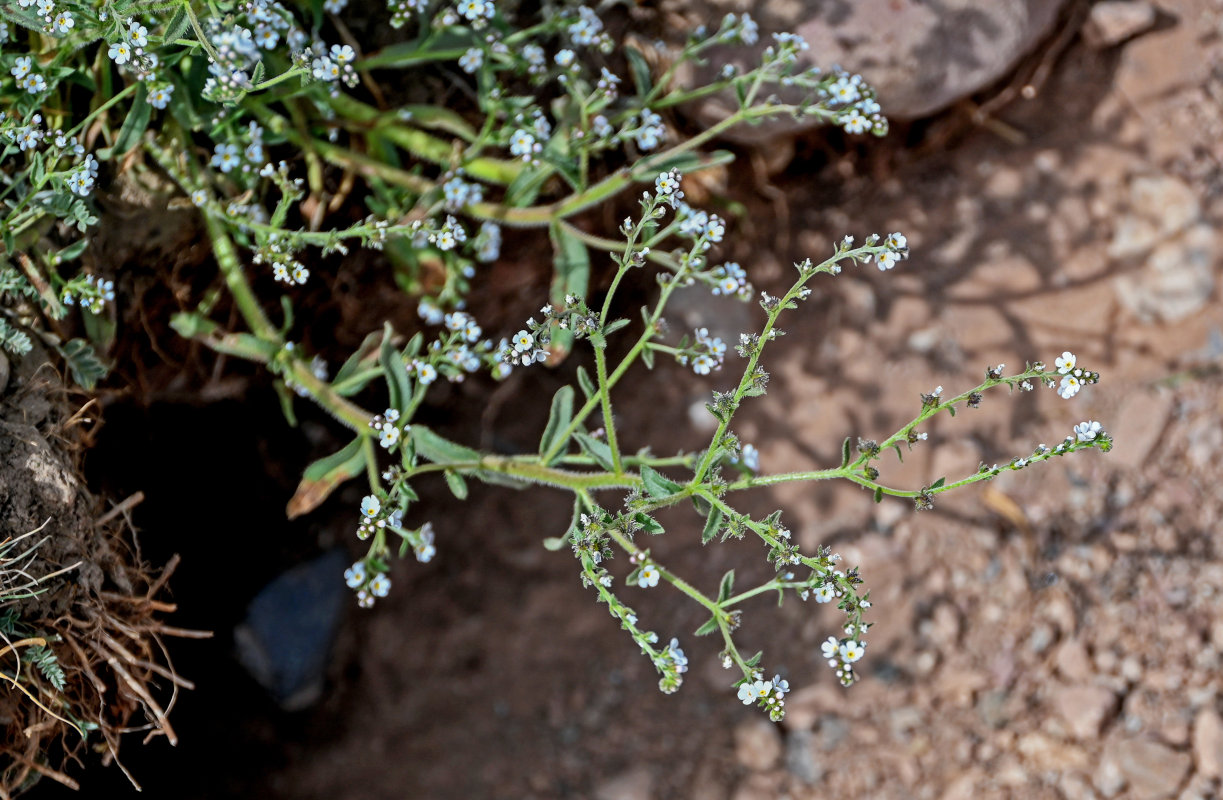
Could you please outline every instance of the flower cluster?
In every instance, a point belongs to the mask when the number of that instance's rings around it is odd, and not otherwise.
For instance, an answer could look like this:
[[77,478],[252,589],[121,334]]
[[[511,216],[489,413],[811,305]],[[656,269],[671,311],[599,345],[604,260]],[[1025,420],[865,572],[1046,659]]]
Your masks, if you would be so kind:
[[358,561],[344,571],[344,578],[348,587],[356,591],[358,603],[361,608],[369,608],[374,605],[375,599],[387,597],[391,587],[391,582],[385,571],[379,571],[372,574],[365,561]]
[[112,280],[100,279],[90,274],[70,281],[65,287],[60,298],[62,303],[69,306],[78,304],[96,315],[101,313],[106,303],[115,301],[114,284]]
[[1056,388],[1059,396],[1065,399],[1069,399],[1077,394],[1083,386],[1098,383],[1100,373],[1086,370],[1077,365],[1077,356],[1069,351],[1065,351],[1055,359],[1055,366],[1058,374],[1062,376],[1059,381],[1054,378],[1049,378],[1045,384],[1050,388]]
[[707,328],[700,328],[695,330],[692,342],[685,336],[676,352],[675,356],[678,363],[685,366],[690,366],[697,375],[707,375],[714,371],[720,370],[727,350],[727,346],[720,337],[711,336]]
[[[850,686],[856,680],[853,664],[862,658],[865,652],[866,642],[858,639],[848,637],[841,639],[830,637],[821,646],[821,651],[829,666],[835,670],[838,678],[844,686]],[[859,629],[864,630],[867,626],[861,625]]]
[[784,716],[785,696],[790,690],[789,682],[776,675],[770,680],[764,680],[764,672],[758,669],[753,669],[749,677],[745,678],[736,684],[738,686],[737,697],[745,705],[755,705],[768,713],[772,721],[780,721]]

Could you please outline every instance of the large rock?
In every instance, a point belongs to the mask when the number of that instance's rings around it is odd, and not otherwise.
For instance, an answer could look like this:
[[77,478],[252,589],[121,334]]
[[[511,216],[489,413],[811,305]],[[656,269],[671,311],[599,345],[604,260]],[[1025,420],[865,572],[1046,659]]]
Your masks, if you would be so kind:
[[[859,74],[876,89],[884,114],[893,119],[916,119],[933,114],[1003,77],[1051,31],[1065,0],[944,0],[932,3],[919,0],[770,0],[745,4],[740,0],[663,0],[663,10],[690,20],[692,27],[703,23],[714,29],[725,14],[748,11],[759,24],[760,40],[754,47],[729,46],[712,51],[707,65],[684,78],[690,83],[712,81],[727,61],[747,69],[759,62],[759,53],[772,42],[773,32],[799,33],[811,46],[799,66],[841,67]],[[758,142],[805,127],[796,121],[735,130],[735,138]],[[731,98],[713,98],[694,107],[695,115],[707,124],[727,114]],[[799,99],[801,94],[778,93],[784,99]]]

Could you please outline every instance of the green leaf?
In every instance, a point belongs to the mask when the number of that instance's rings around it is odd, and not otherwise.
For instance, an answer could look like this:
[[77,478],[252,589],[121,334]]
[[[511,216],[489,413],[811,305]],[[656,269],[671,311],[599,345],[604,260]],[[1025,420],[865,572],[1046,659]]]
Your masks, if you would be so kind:
[[892,445],[898,457],[898,460],[903,463],[903,455],[900,447],[898,443]]
[[465,480],[459,473],[453,470],[445,470],[444,475],[447,485],[456,498],[460,500],[465,500],[468,495],[468,488]]
[[656,498],[664,498],[676,493],[682,489],[681,485],[666,478],[648,465],[642,465],[639,470],[647,494]]
[[663,526],[655,519],[649,515],[643,512],[639,512],[634,515],[633,519],[640,525],[645,532],[651,535],[658,535],[665,532]]
[[503,472],[489,469],[477,469],[466,473],[489,485],[495,485],[520,490],[532,484],[528,481]]
[[842,446],[842,460],[841,467],[842,469],[848,466],[850,462],[851,450],[851,437],[846,437]]
[[566,534],[560,537],[548,537],[543,540],[543,546],[550,551],[558,551],[564,548],[569,543],[568,539],[569,535],[568,531]]
[[694,636],[704,636],[715,632],[719,630],[718,621],[716,617],[712,617],[694,631]]
[[412,395],[412,388],[402,356],[394,347],[391,342],[393,333],[390,323],[385,323],[380,356],[381,365],[386,375],[390,397],[390,406],[402,412],[406,411],[407,404]]
[[628,59],[635,88],[638,95],[644,97],[649,94],[652,84],[652,75],[649,65],[642,54],[636,48],[626,46],[623,50]]
[[93,348],[87,341],[78,338],[70,340],[58,349],[70,368],[73,378],[77,384],[88,391],[93,391],[98,381],[106,376],[109,368],[101,361]]
[[625,319],[618,319],[609,323],[604,327],[602,332],[604,336],[608,336],[629,324],[629,320]]
[[733,162],[735,158],[733,153],[722,149],[711,153],[703,154],[689,152],[672,155],[661,155],[640,160],[632,169],[630,173],[632,180],[640,182],[653,181],[659,173],[674,169],[684,174],[714,167],[727,165]]
[[941,477],[938,479],[927,488],[931,489],[938,489],[942,487],[945,483],[945,477]]
[[702,532],[701,539],[702,544],[706,544],[714,538],[721,528],[724,517],[722,512],[718,507],[712,506],[708,515]]
[[576,432],[575,436],[582,450],[607,471],[614,471],[614,467],[611,449],[606,443],[596,439],[583,432]]
[[[570,294],[585,298],[588,290],[590,270],[590,257],[586,245],[558,221],[554,221],[549,229],[554,255],[553,263],[554,271],[550,294],[553,304],[559,307],[563,305],[565,296]],[[572,345],[572,333],[567,330],[554,331],[552,349],[560,358],[567,354]]]
[[182,38],[190,23],[184,5],[180,5],[177,11],[164,30],[163,37],[163,41],[167,43],[175,41]]
[[736,572],[732,569],[725,573],[721,580],[719,589],[718,600],[719,604],[730,598],[733,592],[735,573]]
[[364,436],[358,436],[344,448],[311,464],[305,471],[302,480],[286,508],[287,516],[292,519],[315,509],[342,483],[360,474],[365,468],[365,450],[362,446]]
[[596,394],[596,388],[588,373],[583,366],[579,366],[576,372],[578,384],[586,398],[589,399]]
[[558,441],[562,433],[568,426],[572,420],[575,391],[572,386],[566,385],[557,391],[552,400],[550,414],[541,439],[539,452],[542,456],[557,446],[556,455],[544,466],[549,466],[564,455],[566,448],[563,442]]
[[148,126],[151,115],[152,107],[147,100],[147,87],[142,83],[138,88],[131,107],[117,136],[113,145],[105,157],[112,158],[123,155],[134,148]]
[[429,461],[435,463],[444,464],[480,460],[480,453],[473,449],[450,441],[442,437],[423,425],[412,424],[410,436],[418,454]]
[[640,356],[642,361],[646,368],[652,370],[654,367],[655,360],[654,351],[648,346],[641,350]]
[[298,423],[294,409],[294,393],[290,391],[282,380],[277,380],[274,384],[274,389],[278,397],[283,416],[290,427],[296,428]]

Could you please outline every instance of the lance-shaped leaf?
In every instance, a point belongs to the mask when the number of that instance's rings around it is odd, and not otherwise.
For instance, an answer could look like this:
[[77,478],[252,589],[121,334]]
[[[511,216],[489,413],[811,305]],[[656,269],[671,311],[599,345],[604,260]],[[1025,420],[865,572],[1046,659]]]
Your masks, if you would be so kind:
[[286,508],[287,516],[292,519],[314,510],[342,483],[360,474],[365,468],[365,451],[362,445],[363,436],[358,436],[349,445],[337,452],[313,463],[306,469],[301,482]]
[[646,492],[651,496],[657,498],[663,498],[674,494],[682,489],[681,485],[666,478],[648,465],[641,465],[640,472]]
[[392,330],[388,322],[384,329],[380,357],[381,365],[386,375],[390,396],[390,406],[402,412],[406,410],[407,401],[412,397],[412,388],[402,356],[396,348],[391,344]]
[[565,443],[558,441],[572,420],[574,399],[575,393],[572,386],[566,385],[557,391],[552,400],[550,415],[541,439],[539,453],[543,456],[556,447],[556,455],[547,463],[548,467],[565,454]]
[[429,461],[441,464],[449,464],[461,462],[475,462],[480,460],[480,453],[468,447],[450,441],[442,437],[423,425],[413,424],[411,428],[411,438],[417,454]]

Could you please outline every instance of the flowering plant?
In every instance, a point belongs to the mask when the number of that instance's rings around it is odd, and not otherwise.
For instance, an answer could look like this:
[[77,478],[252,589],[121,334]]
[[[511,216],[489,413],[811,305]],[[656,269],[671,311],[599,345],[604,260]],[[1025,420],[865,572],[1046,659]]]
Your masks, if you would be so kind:
[[[929,417],[979,403],[985,391],[1049,383],[1065,398],[1098,378],[1064,352],[1052,370],[1037,362],[1012,375],[991,367],[981,384],[958,395],[924,394],[914,419],[880,441],[846,438],[840,465],[810,472],[763,474],[755,448],[736,437],[731,426],[742,403],[767,391],[764,351],[782,335],[779,320],[811,295],[814,281],[860,263],[890,271],[910,255],[904,234],[842,239],[824,261],[797,263],[794,284],[778,297],[755,291],[745,267],[711,257],[726,234],[726,221],[685,202],[685,176],[730,161],[731,153],[700,150],[730,127],[781,115],[807,116],[858,133],[888,130],[873,92],[856,74],[799,67],[802,38],[778,33],[754,70],[727,68],[708,86],[680,87],[675,71],[721,43],[754,43],[760,34],[750,16],[728,14],[715,29],[696,31],[668,63],[650,63],[650,48],[617,45],[592,9],[567,4],[531,20],[515,20],[490,0],[389,0],[390,24],[415,36],[364,54],[340,17],[348,0],[296,7],[269,0],[233,3],[19,0],[0,29],[7,72],[0,129],[6,155],[0,288],[7,302],[0,343],[16,354],[36,311],[55,317],[74,305],[97,316],[115,299],[112,278],[64,272],[89,246],[93,192],[121,178],[198,208],[221,278],[196,309],[175,316],[174,330],[217,351],[265,365],[277,378],[290,417],[294,394],[312,399],[351,431],[351,443],[309,467],[287,511],[309,513],[346,480],[369,483],[352,528],[367,552],[343,574],[362,607],[391,592],[391,560],[411,553],[423,563],[445,552],[445,531],[435,530],[414,487],[421,476],[440,472],[457,498],[468,498],[468,481],[560,487],[573,495],[572,523],[544,545],[572,551],[586,585],[654,664],[664,693],[678,690],[689,663],[677,636],[663,644],[616,591],[613,554],[626,554],[631,567],[619,585],[648,590],[666,583],[709,613],[696,635],[717,635],[739,699],[780,720],[789,683],[779,675],[767,681],[761,654],[743,655],[734,641],[743,601],[768,591],[837,606],[845,615],[843,635],[831,637],[821,650],[846,686],[865,651],[870,603],[857,568],[842,570],[830,549],[801,553],[778,511],[756,520],[730,502],[740,492],[787,482],[841,479],[930,508],[936,495],[1078,450],[1112,446],[1097,422],[1082,423],[1067,440],[957,479],[904,490],[880,482],[883,453],[919,444]],[[334,372],[291,340],[296,288],[310,281],[315,254],[347,253],[352,242],[384,253],[393,273],[413,297],[424,328],[415,334],[378,329]],[[417,420],[432,385],[486,370],[497,378],[564,358],[584,340],[594,368],[554,394],[537,453],[506,456],[450,441]],[[624,449],[613,412],[613,391],[629,368],[667,357],[703,376],[722,370],[732,346],[744,365],[739,379],[707,403],[716,431],[698,447],[667,458]],[[520,329],[487,334],[465,302],[482,264],[500,260],[504,226],[546,230],[553,254],[552,296]],[[664,533],[657,512],[687,502],[697,510],[703,542],[748,537],[760,540],[775,577],[744,590],[730,570],[709,593],[665,567],[642,541]],[[675,290],[695,284],[761,306],[764,323],[731,344],[701,328],[675,342],[668,338],[664,315]],[[373,77],[385,70],[443,71],[454,64],[471,99],[457,107],[392,99]],[[736,107],[723,121],[690,137],[678,137],[665,118],[675,107],[715,92],[733,95]],[[637,322],[618,316],[617,292],[630,270],[657,269],[658,296]],[[586,231],[574,219],[644,188],[614,239]],[[261,269],[282,286],[279,323],[251,283]],[[594,254],[603,254],[615,271],[601,298],[588,291]],[[779,84],[805,89],[809,99],[785,105],[767,93]],[[218,305],[229,297],[242,327],[219,323]],[[360,201],[365,217],[351,224],[328,224]],[[613,362],[608,343],[617,336],[628,346]],[[91,109],[77,120],[68,113],[84,98]]]

